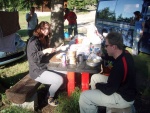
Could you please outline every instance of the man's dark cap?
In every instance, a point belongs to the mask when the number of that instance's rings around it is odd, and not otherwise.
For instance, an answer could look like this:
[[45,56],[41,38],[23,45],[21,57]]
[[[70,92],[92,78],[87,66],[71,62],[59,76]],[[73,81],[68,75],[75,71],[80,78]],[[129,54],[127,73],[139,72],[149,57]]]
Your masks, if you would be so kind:
[[136,15],[140,15],[140,12],[139,11],[135,11],[134,14]]

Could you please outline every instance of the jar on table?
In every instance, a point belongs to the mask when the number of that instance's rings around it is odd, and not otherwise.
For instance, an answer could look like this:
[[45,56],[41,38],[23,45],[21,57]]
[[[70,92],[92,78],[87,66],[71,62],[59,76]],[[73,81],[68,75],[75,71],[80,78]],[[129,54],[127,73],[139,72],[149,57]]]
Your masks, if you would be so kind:
[[68,61],[69,59],[69,64],[73,64],[76,65],[76,51],[70,51],[72,50],[68,51],[67,55]]

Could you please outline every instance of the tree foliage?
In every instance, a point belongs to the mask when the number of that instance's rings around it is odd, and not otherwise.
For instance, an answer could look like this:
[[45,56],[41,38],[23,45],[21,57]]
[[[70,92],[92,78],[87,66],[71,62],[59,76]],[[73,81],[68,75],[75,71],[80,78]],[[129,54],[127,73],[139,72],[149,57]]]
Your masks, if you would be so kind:
[[10,10],[8,11],[17,10],[28,9],[32,6],[35,5],[39,7],[41,7],[43,3],[43,2],[47,1],[48,2],[47,7],[51,8],[50,7],[51,0],[0,0],[0,9],[3,10]]
[[109,10],[109,7],[104,8],[103,10],[99,11],[98,18],[108,20],[115,20],[116,19],[115,14],[115,13]]
[[[51,6],[51,0],[0,0],[0,10],[7,10],[11,11],[16,10],[29,9],[31,6],[36,5],[39,9],[45,1],[46,3],[47,1],[47,5],[46,5],[49,9]],[[73,9],[75,7],[78,9],[84,9],[86,5],[92,5],[97,4],[97,1],[99,0],[63,0],[68,2],[68,8]]]
[[6,8],[5,9],[8,7],[9,7],[9,0],[0,0],[0,9]]
[[28,7],[29,7],[34,3],[30,0],[0,0],[0,9],[6,11],[16,11],[16,10]]
[[73,9],[76,7],[76,9],[86,9],[86,5],[93,5],[97,4],[98,0],[68,0],[68,8]]

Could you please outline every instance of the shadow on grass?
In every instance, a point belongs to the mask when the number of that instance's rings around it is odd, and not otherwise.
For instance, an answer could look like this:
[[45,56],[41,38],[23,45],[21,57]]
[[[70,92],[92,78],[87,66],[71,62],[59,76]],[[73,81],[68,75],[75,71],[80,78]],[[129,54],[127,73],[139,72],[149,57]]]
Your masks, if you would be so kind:
[[21,37],[25,37],[28,36],[27,31],[27,29],[22,29],[24,30],[20,30],[16,33],[19,33]]
[[22,63],[27,61],[27,56],[26,56],[22,57],[22,58],[15,61],[2,66],[0,66],[0,69],[8,68],[13,66],[19,63]]
[[[9,86],[13,86],[15,84],[26,75],[30,72],[27,71],[26,72],[15,74],[17,75],[9,76],[3,76],[1,73],[0,80],[0,89],[3,89],[1,90],[0,91],[0,93],[5,93],[5,90],[9,88],[11,87]],[[23,58],[8,64],[4,66],[0,67],[2,69],[11,67],[15,65],[17,65],[17,63],[22,63],[27,61],[27,60],[26,56],[24,57]]]
[[9,89],[11,85],[12,86],[16,84],[16,83],[29,73],[28,70],[27,72],[21,73],[18,74],[13,76],[2,78],[0,78],[0,83],[3,88],[3,90],[0,90],[0,93],[5,93],[4,90],[5,89]]
[[[133,56],[133,58],[135,63],[136,73],[138,73],[142,74],[143,77],[150,78],[150,73],[148,72],[150,72],[149,68],[150,64],[150,55],[145,53],[140,52],[137,56]],[[130,48],[126,48],[131,54],[132,50],[131,48]]]
[[149,58],[150,55],[142,53],[141,53],[137,56],[133,56],[135,63],[136,71],[143,74],[145,77],[149,78],[149,68],[148,68],[150,64],[150,56]]
[[28,36],[27,29],[25,29],[21,30],[23,29],[20,30],[17,32],[21,37],[22,40],[26,42],[27,41],[29,37]]

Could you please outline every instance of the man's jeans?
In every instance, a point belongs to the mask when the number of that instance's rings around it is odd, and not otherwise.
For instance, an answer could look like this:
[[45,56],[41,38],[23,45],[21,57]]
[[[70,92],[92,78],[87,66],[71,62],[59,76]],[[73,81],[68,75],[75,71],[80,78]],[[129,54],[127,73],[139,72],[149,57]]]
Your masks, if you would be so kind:
[[81,93],[79,101],[80,109],[80,113],[98,113],[98,106],[103,106],[113,108],[124,108],[128,107],[132,105],[134,101],[130,102],[125,101],[119,94],[115,93],[111,95],[106,95],[102,92],[99,90],[95,89],[95,83],[100,82],[105,82],[106,84],[108,77],[100,74],[94,74],[91,78],[91,84],[90,82],[92,90],[88,90]]
[[78,34],[78,29],[77,31],[78,27],[77,29],[77,24],[70,24],[72,25],[68,25],[68,31],[69,35],[72,35],[73,30],[74,32],[74,36]]

